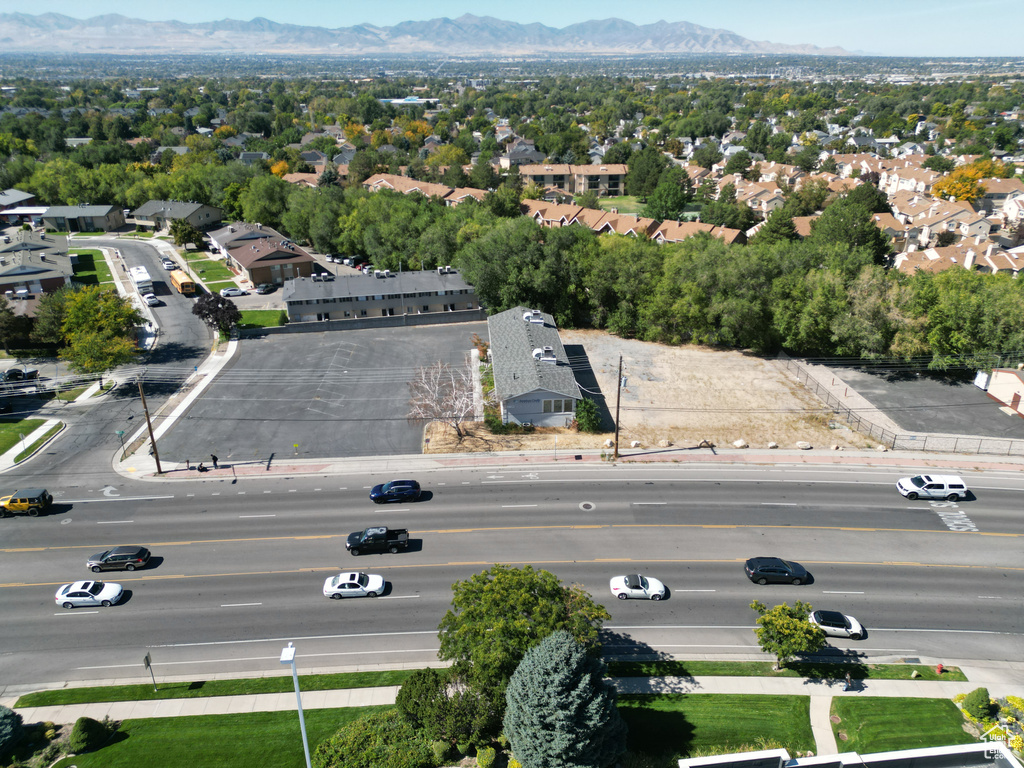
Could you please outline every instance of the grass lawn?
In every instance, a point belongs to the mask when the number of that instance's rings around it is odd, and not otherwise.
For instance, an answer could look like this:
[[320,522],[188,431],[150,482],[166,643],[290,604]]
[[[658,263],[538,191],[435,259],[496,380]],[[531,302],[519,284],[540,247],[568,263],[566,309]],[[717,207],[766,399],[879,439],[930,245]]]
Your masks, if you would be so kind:
[[921,680],[967,681],[965,676],[958,667],[945,667],[941,676],[937,675],[934,667],[922,665],[896,664],[877,665],[845,662],[791,663],[782,671],[774,671],[772,662],[697,661],[609,662],[609,676],[619,677],[698,676],[747,676],[827,678],[840,679],[849,671],[853,679],[910,680],[913,672],[918,672]]
[[619,196],[617,197],[605,197],[599,198],[599,204],[603,210],[608,211],[613,208],[624,214],[635,214],[639,215],[645,204],[638,201],[635,196]]
[[74,278],[77,282],[87,285],[96,285],[106,283],[113,283],[113,277],[100,251],[92,249],[72,249],[71,252],[78,254],[78,263],[74,269]]
[[228,281],[208,282],[205,284],[210,293],[219,293],[220,290],[227,287],[239,287],[237,282],[232,280]]
[[43,436],[32,443],[24,450],[15,457],[15,463],[18,463],[31,456],[49,439],[63,429],[65,425],[62,422],[55,425],[46,432]]
[[[832,703],[832,714],[841,719],[833,728],[840,751],[854,751],[863,754],[897,750],[972,743],[977,741],[961,727],[965,719],[952,701],[940,699],[891,698],[874,697],[836,697]],[[844,741],[839,734],[845,734],[848,738]]]
[[674,695],[619,696],[618,707],[629,728],[629,748],[631,752],[657,756],[684,757],[698,752],[719,751],[751,744],[759,738],[782,743],[790,752],[814,750],[815,746],[809,719],[810,696],[731,695],[698,694],[692,695]]
[[287,321],[287,315],[285,310],[241,310],[241,316],[240,327],[272,327],[284,325]]
[[[29,707],[98,702],[154,700],[289,692],[294,690],[291,676],[167,683],[158,683],[159,691],[155,693],[151,684],[90,687],[41,691],[21,696],[14,707]],[[390,670],[392,671],[346,673],[300,676],[300,687],[303,692],[401,685],[415,670]]]
[[19,434],[27,435],[44,423],[46,419],[26,419],[15,421],[0,421],[0,455],[14,447],[20,440]]
[[233,279],[235,276],[233,272],[225,266],[223,262],[206,259],[189,259],[189,265],[193,272],[201,278],[204,282]]
[[[56,764],[62,768],[75,765],[81,768],[136,768],[140,766],[157,766],[165,768],[301,768],[305,764],[297,711],[289,711],[131,720],[125,721],[109,745],[95,752],[67,758]],[[333,735],[341,726],[383,707],[304,710],[309,746],[312,754],[318,744]]]

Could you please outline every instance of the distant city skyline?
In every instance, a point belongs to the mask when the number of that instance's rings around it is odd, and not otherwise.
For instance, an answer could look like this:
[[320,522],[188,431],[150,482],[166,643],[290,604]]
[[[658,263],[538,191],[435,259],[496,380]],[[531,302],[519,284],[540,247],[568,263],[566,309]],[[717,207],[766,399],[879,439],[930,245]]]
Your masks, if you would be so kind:
[[281,23],[334,28],[365,24],[384,26],[443,17],[455,18],[467,13],[526,24],[537,22],[559,29],[582,21],[620,18],[639,24],[682,21],[733,32],[751,40],[843,48],[849,51],[890,56],[1011,56],[1024,58],[1024,14],[1014,0],[862,0],[854,5],[847,0],[785,0],[773,3],[762,0],[722,0],[716,4],[693,0],[647,0],[627,5],[618,0],[562,0],[558,2],[527,0],[495,7],[465,0],[438,0],[432,4],[407,0],[380,0],[376,3],[342,3],[337,0],[297,0],[288,4],[273,0],[179,0],[171,5],[141,4],[134,0],[89,0],[85,3],[68,0],[37,0],[22,7],[9,7],[2,10],[36,15],[52,11],[80,19],[114,13],[152,21],[211,22],[227,18],[248,21],[259,16]]

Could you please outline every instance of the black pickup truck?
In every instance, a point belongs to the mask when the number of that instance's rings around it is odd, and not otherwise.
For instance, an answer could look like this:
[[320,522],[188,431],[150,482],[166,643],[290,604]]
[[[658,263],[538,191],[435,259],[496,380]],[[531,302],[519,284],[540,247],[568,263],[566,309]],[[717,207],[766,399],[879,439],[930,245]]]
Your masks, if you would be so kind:
[[386,551],[394,554],[409,547],[409,537],[407,529],[391,529],[382,526],[366,528],[362,531],[354,532],[348,535],[345,547],[354,555],[365,553],[382,553]]

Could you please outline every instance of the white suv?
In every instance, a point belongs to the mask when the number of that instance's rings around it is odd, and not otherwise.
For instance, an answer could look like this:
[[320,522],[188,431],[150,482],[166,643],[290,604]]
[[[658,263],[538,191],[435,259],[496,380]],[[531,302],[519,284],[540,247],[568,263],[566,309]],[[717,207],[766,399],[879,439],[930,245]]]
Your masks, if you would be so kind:
[[960,476],[921,475],[912,477],[901,478],[896,485],[901,494],[911,500],[919,498],[938,499],[945,499],[949,501],[956,501],[966,498],[968,492],[965,483]]

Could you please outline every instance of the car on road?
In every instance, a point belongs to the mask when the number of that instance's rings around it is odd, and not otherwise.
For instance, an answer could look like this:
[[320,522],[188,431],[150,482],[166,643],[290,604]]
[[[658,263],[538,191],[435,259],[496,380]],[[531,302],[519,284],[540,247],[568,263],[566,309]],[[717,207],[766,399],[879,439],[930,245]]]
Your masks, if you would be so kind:
[[809,617],[809,621],[823,630],[826,636],[860,640],[864,634],[864,630],[862,626],[855,618],[836,611],[822,610],[812,611]]
[[3,372],[3,380],[6,382],[12,382],[33,380],[38,379],[39,374],[37,369],[22,369],[12,368]]
[[162,258],[161,261],[162,268],[168,271],[171,271],[177,268],[177,266],[174,261],[169,258]]
[[220,290],[220,296],[225,297],[235,297],[248,295],[247,291],[237,287],[227,287]]
[[754,582],[763,585],[770,583],[788,583],[796,585],[804,584],[808,577],[807,571],[798,563],[775,557],[767,557],[763,556],[748,559],[745,564],[745,571],[749,579]]
[[968,489],[960,476],[931,475],[917,476],[901,478],[896,485],[900,493],[907,498],[913,500],[918,498],[943,499],[954,502],[967,497]]
[[148,306],[158,306],[161,304],[161,300],[153,293],[147,293],[142,296],[143,299]]
[[132,571],[145,567],[151,556],[150,550],[141,546],[133,545],[131,546],[119,546],[109,550],[92,555],[87,561],[87,567],[94,572],[100,572],[104,570],[119,570]]
[[261,295],[270,294],[276,290],[276,285],[271,283],[265,283],[257,286],[256,293]]
[[24,512],[33,517],[48,509],[53,504],[53,497],[47,490],[39,488],[29,488],[15,491],[10,494],[0,493],[0,517],[10,517],[16,512]]
[[384,578],[379,575],[360,572],[343,572],[338,575],[327,578],[323,588],[323,594],[332,599],[340,599],[348,597],[375,597],[383,593],[385,582]]
[[393,480],[386,483],[376,485],[370,490],[369,498],[375,503],[379,504],[391,501],[414,501],[420,498],[421,490],[419,483],[414,480]]
[[649,599],[657,601],[662,600],[666,593],[666,586],[657,579],[639,574],[629,574],[613,577],[610,581],[610,590],[619,599]]
[[91,581],[79,581],[61,586],[57,591],[55,597],[56,603],[67,609],[78,607],[89,607],[96,606],[109,607],[119,602],[123,596],[123,590],[121,585],[111,582]]

